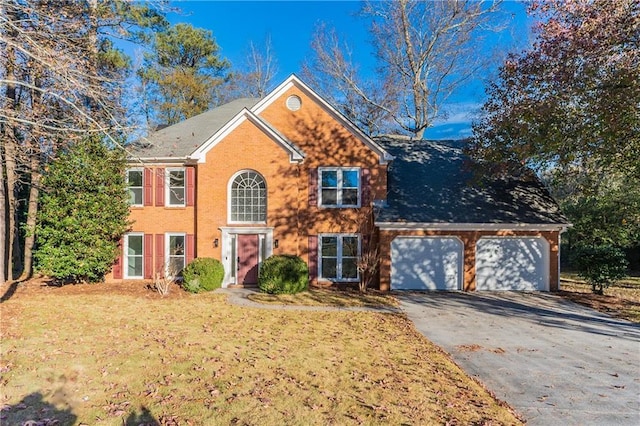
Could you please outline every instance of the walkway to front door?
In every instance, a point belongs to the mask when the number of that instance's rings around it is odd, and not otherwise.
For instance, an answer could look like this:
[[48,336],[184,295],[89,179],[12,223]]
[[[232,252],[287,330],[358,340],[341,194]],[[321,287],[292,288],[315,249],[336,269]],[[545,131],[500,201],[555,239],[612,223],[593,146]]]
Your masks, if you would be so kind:
[[259,249],[259,234],[241,234],[237,236],[237,284],[246,285],[256,285],[258,281]]

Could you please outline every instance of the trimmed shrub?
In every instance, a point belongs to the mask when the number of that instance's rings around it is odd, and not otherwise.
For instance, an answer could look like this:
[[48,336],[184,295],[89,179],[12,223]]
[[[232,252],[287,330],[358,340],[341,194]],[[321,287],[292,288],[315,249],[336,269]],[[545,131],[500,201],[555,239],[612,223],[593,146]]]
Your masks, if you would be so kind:
[[224,269],[222,263],[216,259],[212,258],[196,258],[184,268],[182,272],[183,278],[182,286],[187,292],[196,293],[213,290],[221,287],[221,284],[224,277]]
[[307,265],[300,257],[292,255],[274,255],[265,260],[262,264],[259,274],[259,289],[263,292],[271,294],[294,294],[306,290],[309,284],[308,269]]
[[576,249],[574,253],[574,263],[577,267],[579,271],[579,275],[587,281],[592,287],[592,291],[597,294],[603,294],[604,289],[612,283],[625,277],[628,265],[625,254],[622,250],[616,247],[608,245],[598,245],[596,246],[581,246]]

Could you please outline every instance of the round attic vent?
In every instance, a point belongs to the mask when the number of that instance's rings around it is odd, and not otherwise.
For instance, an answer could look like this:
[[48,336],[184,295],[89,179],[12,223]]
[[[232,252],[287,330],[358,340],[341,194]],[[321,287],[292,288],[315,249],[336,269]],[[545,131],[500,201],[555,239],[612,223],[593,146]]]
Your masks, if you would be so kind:
[[287,108],[292,111],[296,111],[300,109],[301,107],[301,98],[295,95],[292,95],[287,98],[286,103]]

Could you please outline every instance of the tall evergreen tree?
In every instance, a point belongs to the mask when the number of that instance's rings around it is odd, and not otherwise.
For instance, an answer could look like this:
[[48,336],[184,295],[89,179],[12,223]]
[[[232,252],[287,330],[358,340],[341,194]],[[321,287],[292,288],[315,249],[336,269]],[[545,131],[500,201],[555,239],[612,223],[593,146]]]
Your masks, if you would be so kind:
[[43,177],[43,184],[46,189],[41,196],[36,229],[38,246],[35,256],[38,270],[60,280],[90,282],[100,281],[116,259],[119,240],[128,227],[129,206],[124,175],[126,160],[124,152],[120,149],[109,149],[100,137],[95,136],[76,142],[67,148],[53,161]]
[[219,57],[219,48],[211,32],[181,23],[155,35],[151,52],[145,55],[143,66],[138,72],[144,91],[147,124],[150,129],[157,124],[173,124],[200,113],[218,104],[221,86],[229,77],[227,71],[230,65],[228,61]]

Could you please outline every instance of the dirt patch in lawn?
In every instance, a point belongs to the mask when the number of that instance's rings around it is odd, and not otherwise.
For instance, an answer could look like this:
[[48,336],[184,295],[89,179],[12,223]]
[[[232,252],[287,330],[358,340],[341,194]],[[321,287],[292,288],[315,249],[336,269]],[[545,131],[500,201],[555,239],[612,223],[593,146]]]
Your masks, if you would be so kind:
[[616,284],[605,289],[604,295],[600,295],[594,294],[591,290],[591,286],[583,282],[572,279],[561,279],[561,290],[559,294],[568,299],[581,304],[616,317],[626,319],[636,323],[640,323],[640,284],[636,284],[633,280],[626,282]]
[[4,334],[0,351],[0,424],[22,424],[27,421],[57,420],[62,424],[120,425],[125,424],[236,424],[255,425],[314,424],[521,424],[513,411],[493,397],[452,362],[448,355],[425,339],[403,315],[356,312],[312,312],[253,309],[229,305],[223,295],[209,293],[193,295],[176,291],[164,298],[136,285],[107,285],[52,288],[29,282],[0,304]]

